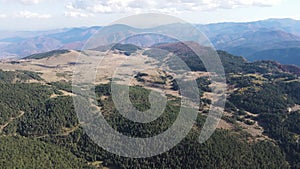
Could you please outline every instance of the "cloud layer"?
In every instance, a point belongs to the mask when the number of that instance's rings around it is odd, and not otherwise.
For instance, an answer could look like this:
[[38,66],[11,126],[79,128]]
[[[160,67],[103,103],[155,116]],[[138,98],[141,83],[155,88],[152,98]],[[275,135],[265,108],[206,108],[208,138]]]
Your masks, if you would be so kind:
[[51,15],[49,14],[41,14],[25,10],[23,11],[21,11],[15,15],[16,17],[23,18],[38,18],[40,19],[51,18]]
[[31,5],[38,4],[44,1],[45,0],[0,0],[0,2],[5,3],[9,3],[13,2],[16,3],[20,3],[24,5]]
[[2,14],[0,14],[0,18],[6,18],[7,16],[8,15]]
[[[268,6],[272,6],[278,4],[285,0],[171,0],[173,1],[167,0],[46,0],[0,0],[3,5],[10,3],[16,3],[24,5],[26,10],[22,11],[17,12],[17,17],[30,18],[49,18],[52,16],[48,14],[40,14],[33,12],[27,10],[26,8],[29,6],[40,5],[45,5],[46,2],[52,2],[58,6],[64,7],[65,9],[62,13],[68,17],[72,17],[76,18],[81,17],[87,17],[94,16],[98,14],[125,13],[133,14],[155,12],[169,14],[175,14],[187,12],[204,11],[218,9],[229,9],[243,7],[258,6],[263,7]],[[0,18],[7,18],[7,14],[2,14]],[[8,16],[12,16],[9,13]]]
[[24,4],[29,4],[27,5],[33,4],[37,4],[43,1],[44,0],[17,0],[20,2]]
[[[155,12],[168,13],[180,13],[190,11],[196,11],[211,10],[221,8],[228,9],[241,7],[254,6],[272,6],[280,3],[283,0],[177,0],[173,1],[167,0],[74,0],[67,3],[66,8],[70,11],[68,11],[70,16],[71,12],[75,12],[79,15],[84,16],[97,13],[129,13]],[[83,15],[84,12],[87,15]]]

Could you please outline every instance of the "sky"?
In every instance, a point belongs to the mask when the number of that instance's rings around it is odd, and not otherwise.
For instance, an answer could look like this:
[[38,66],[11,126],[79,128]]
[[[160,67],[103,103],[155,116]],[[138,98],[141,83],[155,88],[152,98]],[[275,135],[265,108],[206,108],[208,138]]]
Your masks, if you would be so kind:
[[0,0],[0,30],[44,30],[64,28],[90,26],[104,26],[114,21],[127,16],[144,13],[159,13],[171,15],[182,19],[190,23],[197,24],[202,24],[224,22],[244,22],[262,20],[272,18],[290,18],[300,20],[300,12],[298,12],[300,7],[300,1],[296,0],[105,0],[17,0]]

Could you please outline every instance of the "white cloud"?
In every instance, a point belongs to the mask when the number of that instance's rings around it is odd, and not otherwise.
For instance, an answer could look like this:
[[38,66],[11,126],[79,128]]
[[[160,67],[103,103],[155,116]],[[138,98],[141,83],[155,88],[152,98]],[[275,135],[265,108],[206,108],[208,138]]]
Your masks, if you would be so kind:
[[93,16],[93,14],[88,13],[84,13],[76,11],[67,11],[66,13],[65,11],[65,16],[72,17],[76,18],[85,17]]
[[89,11],[91,11],[95,13],[111,13],[113,10],[111,6],[107,6],[100,4],[98,4],[93,6],[87,7],[88,12]]
[[26,11],[21,11],[15,15],[16,17],[25,18],[37,18],[42,19],[51,18],[51,15],[49,14],[41,14],[25,10]]
[[0,2],[5,3],[12,3],[10,2],[16,3],[20,3],[24,5],[33,5],[38,4],[44,1],[45,0],[0,0]]
[[7,15],[3,14],[0,14],[0,18],[7,18]]
[[69,2],[65,7],[69,10],[64,13],[66,15],[64,16],[76,18],[85,17],[93,16],[94,14],[90,12],[86,11],[83,9],[79,8],[73,4]]
[[190,11],[198,11],[215,9],[222,8],[226,9],[231,8],[245,7],[252,6],[258,6],[262,7],[267,6],[272,6],[278,4],[285,0],[178,0],[174,1],[166,0],[72,0],[67,4],[66,8],[70,11],[76,12],[80,11],[82,13],[86,12],[91,13],[121,13],[128,12],[132,13],[149,12],[153,12],[172,13],[170,14]]
[[18,0],[23,4],[28,4],[29,5],[34,4],[38,4],[44,0]]

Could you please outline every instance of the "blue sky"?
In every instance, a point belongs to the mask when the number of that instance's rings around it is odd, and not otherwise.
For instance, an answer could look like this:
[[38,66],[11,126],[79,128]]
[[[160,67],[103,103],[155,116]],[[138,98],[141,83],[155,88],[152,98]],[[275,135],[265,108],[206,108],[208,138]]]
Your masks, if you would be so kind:
[[99,0],[0,0],[0,17],[1,25],[0,30],[41,30],[61,28],[101,25],[106,25],[120,18],[131,15],[150,12],[169,14],[178,17],[191,23],[200,23],[204,24],[208,23],[225,22],[241,22],[261,20],[271,18],[291,18],[300,20],[300,12],[298,12],[300,7],[300,1],[296,0],[105,0],[107,1]]

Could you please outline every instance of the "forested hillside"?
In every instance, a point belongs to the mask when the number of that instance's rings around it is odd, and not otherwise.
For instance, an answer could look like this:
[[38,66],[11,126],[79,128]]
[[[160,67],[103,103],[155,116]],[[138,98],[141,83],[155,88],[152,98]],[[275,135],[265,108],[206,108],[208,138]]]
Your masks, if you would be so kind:
[[[153,157],[141,159],[134,159],[117,156],[108,152],[94,143],[85,133],[82,126],[79,122],[76,114],[72,97],[79,97],[73,94],[71,83],[66,81],[48,82],[40,77],[39,73],[24,71],[0,71],[0,167],[5,168],[101,168],[105,167],[112,168],[219,168],[281,168],[290,168],[295,169],[300,168],[300,149],[299,145],[300,117],[299,109],[300,101],[300,82],[297,76],[286,71],[277,63],[269,61],[249,62],[242,58],[234,56],[222,51],[218,51],[225,69],[228,86],[228,98],[222,122],[227,128],[219,127],[209,140],[201,145],[198,141],[198,137],[207,116],[207,110],[212,101],[205,96],[211,92],[209,78],[205,76],[196,80],[201,94],[201,101],[197,121],[187,137],[179,144],[167,152]],[[101,111],[110,125],[115,129],[126,135],[136,137],[149,137],[165,131],[175,120],[179,111],[180,98],[172,95],[167,95],[167,105],[161,117],[151,123],[143,124],[130,121],[122,116],[116,109],[113,103],[109,84],[96,85],[95,89],[97,100],[96,105]],[[148,110],[151,106],[148,99],[150,90],[142,86],[130,86],[130,99],[138,110]],[[203,71],[204,67],[192,59],[194,53],[177,53],[196,71]],[[136,77],[142,84],[145,74],[140,73]],[[164,45],[159,47],[175,52],[172,47]],[[171,89],[178,92],[178,87],[174,81]],[[145,54],[155,58],[153,51],[146,51]],[[252,133],[261,131],[261,135]]]

